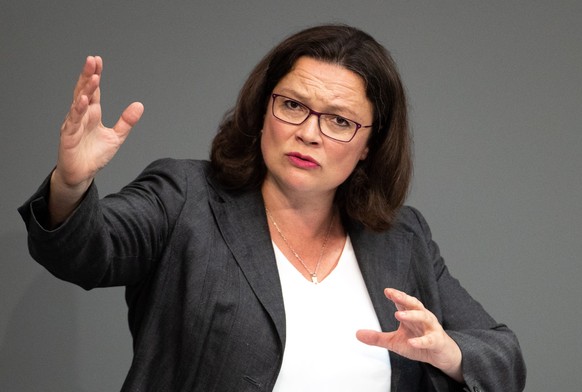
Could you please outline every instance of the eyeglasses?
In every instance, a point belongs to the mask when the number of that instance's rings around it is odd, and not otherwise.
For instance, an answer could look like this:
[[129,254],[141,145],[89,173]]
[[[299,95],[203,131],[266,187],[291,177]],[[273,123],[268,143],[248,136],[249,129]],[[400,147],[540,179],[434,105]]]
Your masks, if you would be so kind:
[[342,142],[349,142],[353,139],[360,128],[369,128],[373,125],[364,126],[352,120],[336,114],[326,113],[321,113],[313,110],[304,104],[294,99],[278,94],[272,94],[273,101],[272,104],[272,113],[278,119],[286,123],[294,125],[299,125],[306,121],[309,116],[314,115],[318,117],[318,121],[320,132],[325,136],[331,139]]

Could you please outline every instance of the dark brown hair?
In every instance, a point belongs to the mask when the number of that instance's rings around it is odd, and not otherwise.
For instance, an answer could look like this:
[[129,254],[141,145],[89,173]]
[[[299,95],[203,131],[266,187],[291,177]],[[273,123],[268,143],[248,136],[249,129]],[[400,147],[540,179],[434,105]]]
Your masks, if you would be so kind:
[[211,162],[214,177],[228,189],[260,189],[267,170],[264,163],[260,147],[260,134],[270,95],[278,82],[291,71],[296,61],[304,56],[339,65],[359,75],[365,82],[367,97],[373,105],[373,127],[368,143],[369,152],[366,159],[359,162],[354,171],[338,189],[336,195],[336,202],[343,216],[354,220],[375,231],[387,230],[394,220],[396,212],[402,205],[407,195],[412,173],[411,140],[408,124],[407,105],[403,86],[395,64],[388,51],[368,34],[358,29],[344,25],[321,25],[304,30],[291,36],[274,48],[258,63],[241,89],[236,106],[226,114],[212,143]]

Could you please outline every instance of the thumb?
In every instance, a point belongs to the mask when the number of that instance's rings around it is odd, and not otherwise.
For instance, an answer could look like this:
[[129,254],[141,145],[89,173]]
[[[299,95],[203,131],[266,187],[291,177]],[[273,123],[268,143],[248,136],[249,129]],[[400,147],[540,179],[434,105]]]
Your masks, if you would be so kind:
[[356,338],[363,343],[370,345],[378,345],[380,341],[381,335],[379,332],[371,330],[358,330],[356,333]]
[[144,107],[142,103],[138,102],[135,102],[131,104],[124,110],[119,119],[113,128],[118,136],[124,140],[131,129],[140,119],[144,111]]

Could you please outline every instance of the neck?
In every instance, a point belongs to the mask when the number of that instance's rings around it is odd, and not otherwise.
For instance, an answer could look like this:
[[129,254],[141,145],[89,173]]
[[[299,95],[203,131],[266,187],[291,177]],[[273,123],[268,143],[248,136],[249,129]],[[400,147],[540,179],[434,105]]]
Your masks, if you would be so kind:
[[335,267],[340,256],[345,240],[345,232],[335,206],[333,193],[322,195],[318,197],[291,197],[276,187],[267,185],[263,183],[262,193],[267,213],[267,218],[272,239],[287,258],[303,275],[307,279],[315,283],[321,282]]
[[262,194],[265,205],[271,212],[277,220],[287,222],[286,226],[291,226],[304,233],[315,235],[319,234],[327,229],[329,223],[335,214],[334,197],[334,192],[323,194],[313,195],[304,193],[295,195],[283,191],[269,183],[265,182],[262,188]]

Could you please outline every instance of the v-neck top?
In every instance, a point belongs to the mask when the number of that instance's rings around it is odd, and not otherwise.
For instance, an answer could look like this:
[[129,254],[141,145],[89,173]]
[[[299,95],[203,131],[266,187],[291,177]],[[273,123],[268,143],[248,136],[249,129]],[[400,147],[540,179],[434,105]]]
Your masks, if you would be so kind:
[[351,242],[348,236],[336,267],[324,280],[316,285],[307,279],[295,268],[273,242],[282,287],[286,318],[286,343],[284,351],[283,362],[274,390],[275,392],[306,391],[352,391],[383,392],[390,391],[391,370],[388,350],[362,343],[356,337],[356,331],[360,329],[380,330],[380,326],[359,268]]

